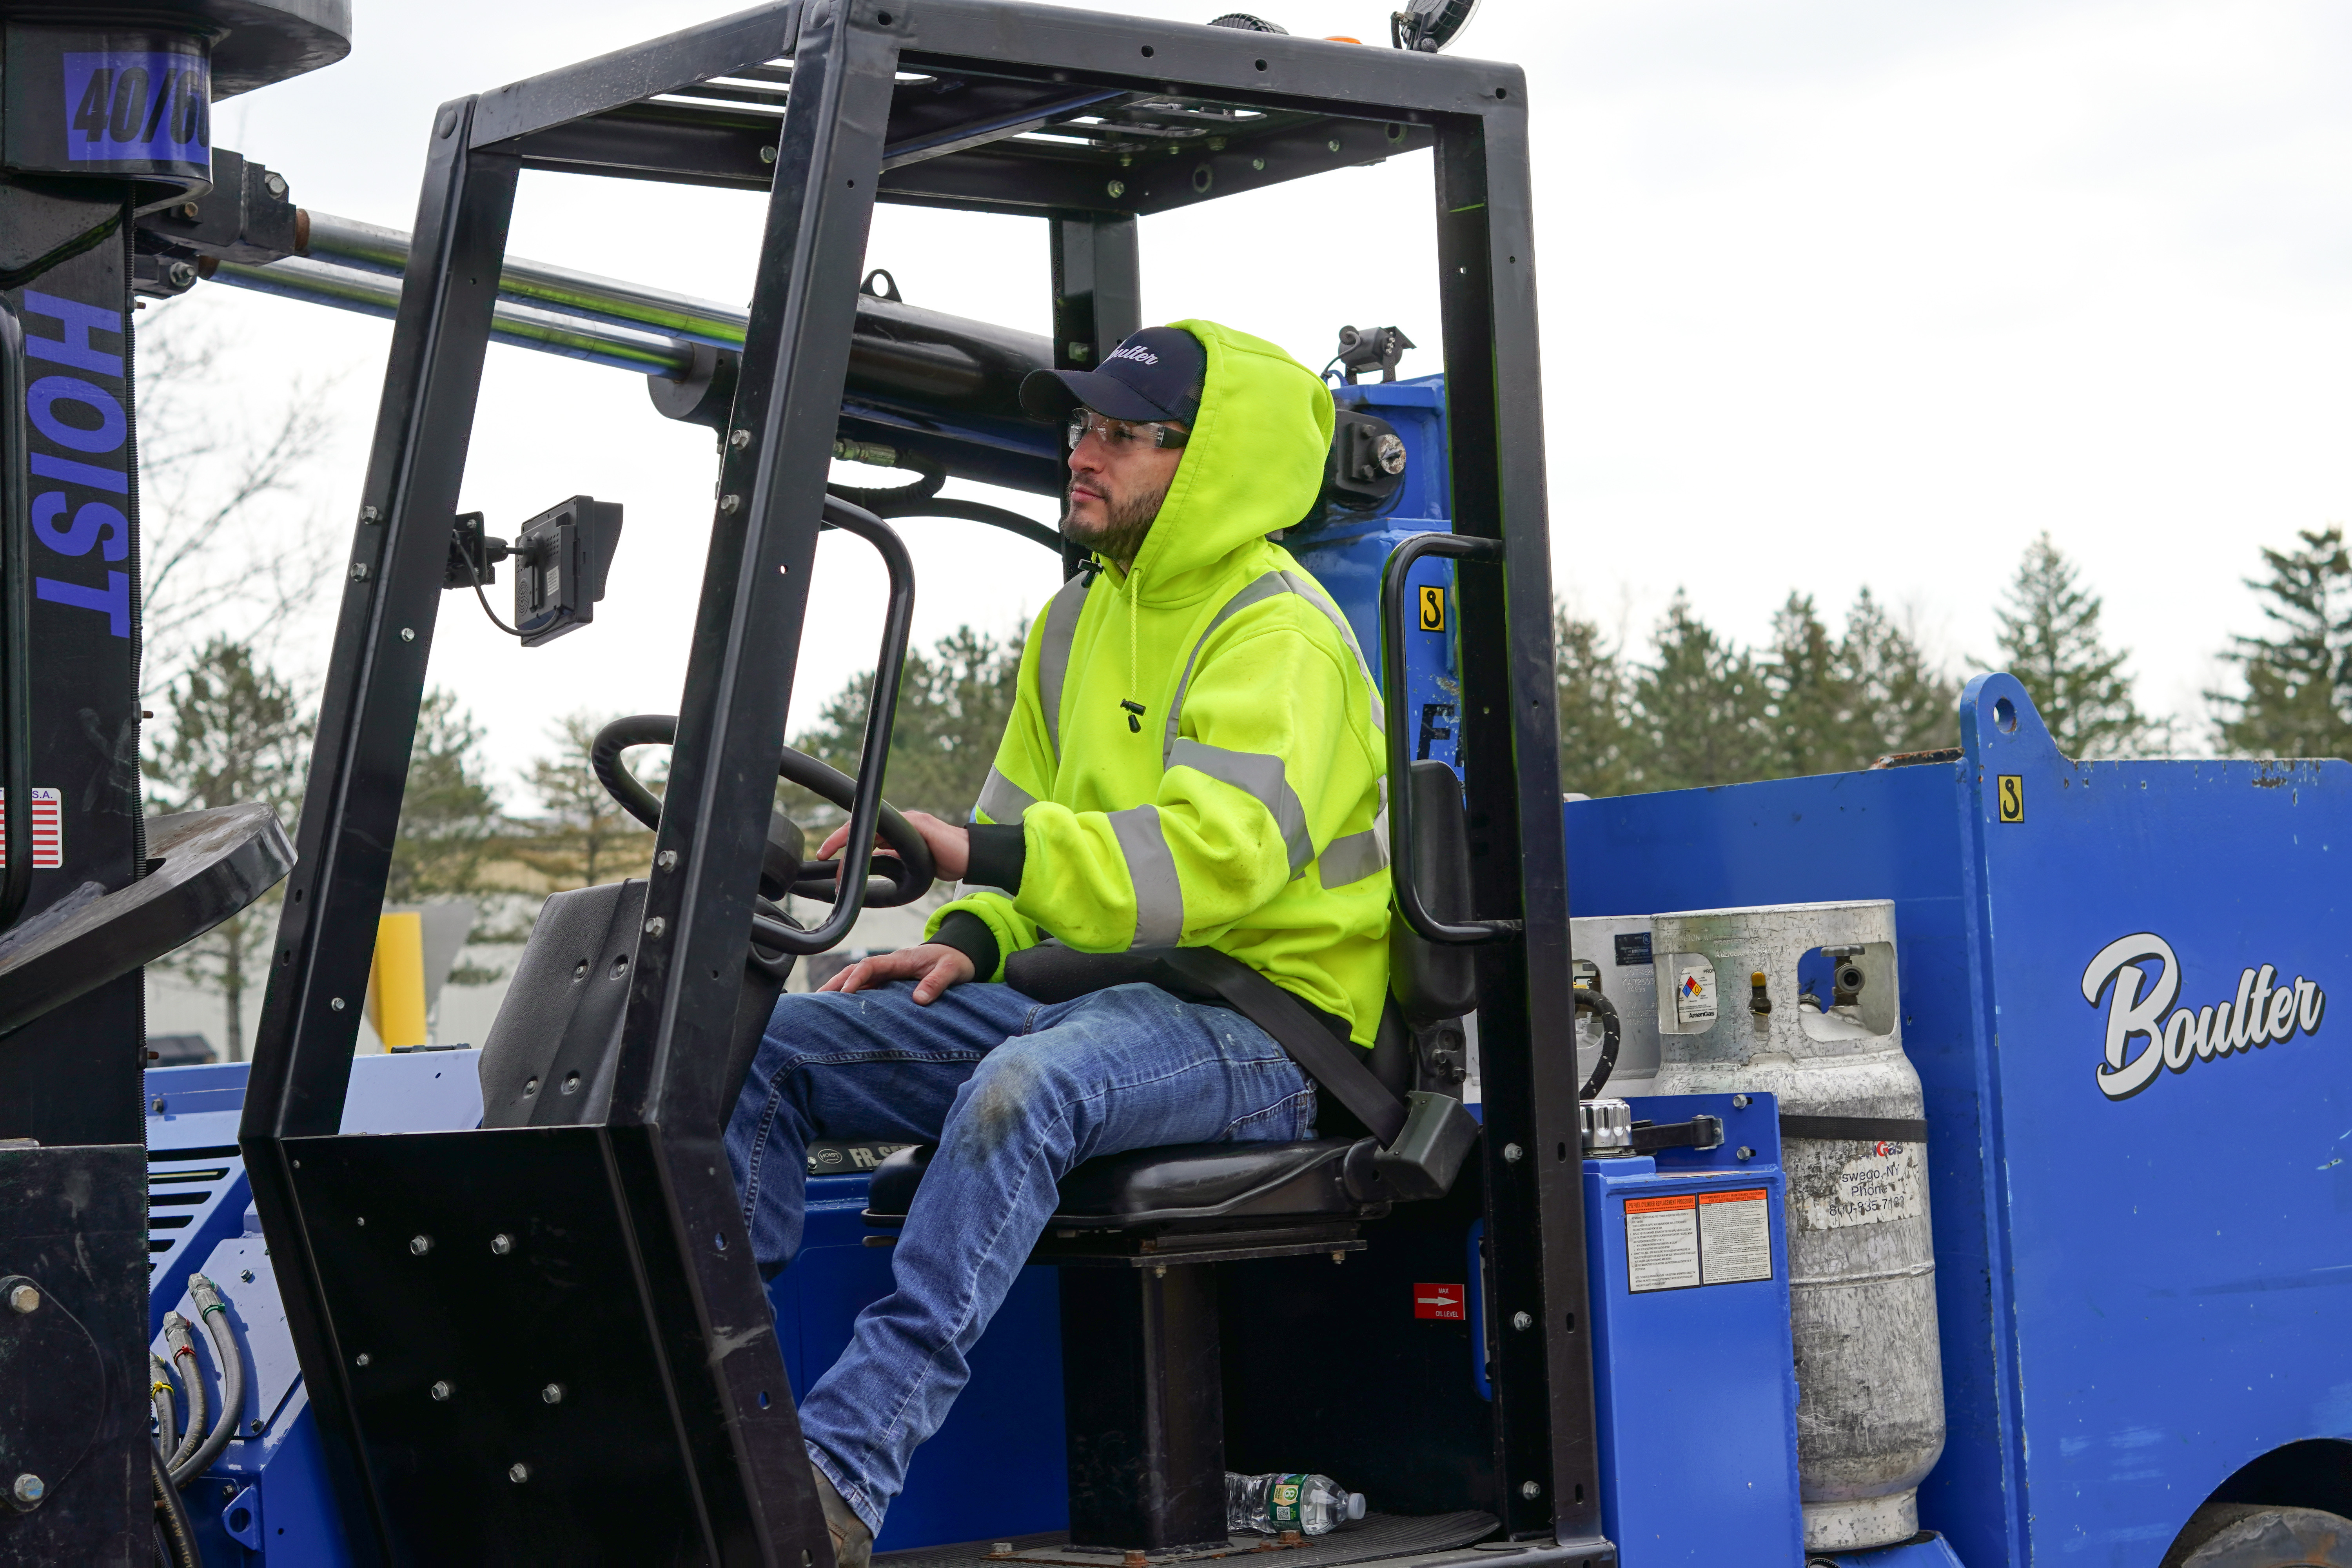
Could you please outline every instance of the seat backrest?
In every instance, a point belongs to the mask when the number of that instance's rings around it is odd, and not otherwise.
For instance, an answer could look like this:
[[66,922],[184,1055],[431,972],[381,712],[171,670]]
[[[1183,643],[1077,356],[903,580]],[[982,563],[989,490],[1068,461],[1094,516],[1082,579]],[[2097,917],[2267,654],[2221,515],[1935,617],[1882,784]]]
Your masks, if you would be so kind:
[[[1413,761],[1402,784],[1414,827],[1412,879],[1429,912],[1440,921],[1465,921],[1472,913],[1467,837],[1458,778],[1446,763],[1433,760]],[[1466,1015],[1477,1005],[1475,954],[1469,947],[1427,942],[1399,914],[1390,923],[1391,990],[1407,1026],[1416,1030]]]
[[[541,910],[478,1060],[486,1128],[598,1123],[607,1118],[647,884],[639,879],[552,894]],[[747,961],[722,1079],[730,1105],[747,1074],[782,985],[781,970]]]

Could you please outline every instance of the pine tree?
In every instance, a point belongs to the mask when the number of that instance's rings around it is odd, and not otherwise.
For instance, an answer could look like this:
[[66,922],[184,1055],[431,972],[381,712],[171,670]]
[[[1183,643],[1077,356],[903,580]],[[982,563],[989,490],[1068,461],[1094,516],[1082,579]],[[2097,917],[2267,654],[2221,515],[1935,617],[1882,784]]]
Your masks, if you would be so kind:
[[622,875],[641,874],[651,853],[653,835],[618,805],[593,774],[589,763],[594,741],[604,721],[585,711],[561,718],[549,731],[557,750],[531,762],[527,783],[542,807],[542,816],[521,824],[507,847],[512,857],[551,879],[559,888],[587,887]]
[[1625,793],[1631,786],[1628,750],[1633,735],[1629,708],[1629,675],[1617,649],[1608,646],[1595,622],[1573,616],[1562,604],[1555,605],[1556,687],[1561,790],[1599,797]]
[[[909,651],[903,670],[885,781],[885,797],[900,809],[920,809],[950,821],[964,821],[980,792],[1013,711],[1025,624],[1005,643],[965,626],[940,640],[929,653]],[[822,709],[817,725],[793,739],[793,746],[854,776],[858,769],[872,674],[861,671]],[[842,812],[789,787],[780,793],[788,814],[807,829],[839,822]]]
[[2082,586],[2080,574],[2044,533],[2027,550],[2008,595],[2007,607],[1997,611],[2002,666],[2025,685],[2053,738],[2064,753],[2076,757],[2111,756],[2166,737],[2166,729],[2137,708],[2125,650],[2108,650],[2100,633],[2103,601]]
[[1792,592],[1774,619],[1773,648],[1757,670],[1769,700],[1767,721],[1771,739],[1770,776],[1807,775],[1865,766],[1876,744],[1843,657],[1844,650],[1820,619],[1811,596]]
[[[258,659],[249,645],[215,636],[168,690],[170,742],[150,766],[150,810],[162,814],[209,809],[244,803],[267,804],[290,831],[299,810],[313,725],[293,685]],[[277,922],[278,890],[270,893],[158,963],[158,966],[222,997],[226,1058],[243,1059],[246,992],[267,977],[265,952]]]
[[1710,786],[1777,776],[1769,696],[1751,655],[1718,637],[1693,614],[1685,596],[1678,591],[1654,637],[1655,663],[1639,670],[1633,684],[1635,777],[1642,788],[1650,790]]
[[1857,727],[1864,741],[1844,765],[1864,768],[1881,755],[1956,746],[1958,742],[1957,710],[1960,685],[1931,668],[1913,637],[1891,620],[1865,586],[1849,611],[1837,660],[1840,678],[1856,706]]
[[2248,583],[2266,596],[2263,611],[2276,635],[2267,637],[2237,637],[2229,658],[2243,671],[2244,691],[2237,694],[2208,693],[2217,710],[2216,732],[2222,750],[2256,757],[2352,757],[2352,561],[2340,526],[2319,531],[2299,531],[2299,550],[2262,549],[2269,580]]
[[480,746],[483,736],[468,714],[458,710],[456,693],[436,689],[426,693],[420,708],[386,891],[387,904],[415,903],[429,896],[475,891],[483,862],[498,843],[503,825],[496,795],[488,784]]

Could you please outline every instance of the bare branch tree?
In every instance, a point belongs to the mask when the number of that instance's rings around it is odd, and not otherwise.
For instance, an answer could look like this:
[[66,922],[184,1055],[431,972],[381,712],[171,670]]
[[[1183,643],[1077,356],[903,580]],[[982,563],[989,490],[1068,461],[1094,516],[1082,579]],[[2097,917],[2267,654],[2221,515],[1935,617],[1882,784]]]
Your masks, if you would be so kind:
[[144,697],[176,679],[207,633],[221,633],[240,643],[267,648],[297,605],[311,598],[336,543],[322,529],[274,527],[267,501],[297,494],[305,475],[330,446],[335,426],[323,397],[332,380],[298,378],[289,384],[283,405],[259,421],[221,394],[226,355],[220,331],[176,303],[153,310],[138,326]]

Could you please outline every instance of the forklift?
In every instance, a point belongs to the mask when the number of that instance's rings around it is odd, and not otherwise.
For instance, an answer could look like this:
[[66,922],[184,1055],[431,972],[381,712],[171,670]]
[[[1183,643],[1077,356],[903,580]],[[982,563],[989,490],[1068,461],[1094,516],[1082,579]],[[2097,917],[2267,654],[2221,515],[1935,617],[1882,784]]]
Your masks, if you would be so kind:
[[[1449,1270],[1475,1216],[1495,1299],[1543,1326],[1489,1347],[1490,1403],[1457,1373],[1440,1399],[1366,1381],[1313,1400],[1318,1421],[1369,1430],[1393,1408],[1430,1406],[1427,1436],[1394,1447],[1379,1489],[1452,1522],[1423,1542],[1465,1563],[1492,1536],[1547,1563],[1606,1563],[1591,1411],[1575,1068],[1556,769],[1523,74],[1437,53],[1460,8],[1409,20],[1430,47],[1388,49],[1018,5],[771,5],[443,107],[435,120],[271,977],[238,1142],[354,1561],[589,1560],[811,1563],[826,1554],[782,1353],[719,1139],[785,959],[837,944],[869,897],[901,898],[929,884],[879,794],[915,581],[910,556],[883,519],[826,492],[837,442],[886,446],[908,467],[1058,492],[1055,433],[1007,417],[1005,389],[1034,363],[913,341],[886,346],[962,390],[951,420],[913,391],[868,398],[853,381],[867,225],[875,200],[1039,217],[1053,235],[1054,365],[1089,367],[1137,327],[1139,217],[1424,148],[1435,154],[1454,531],[1425,534],[1420,553],[1458,562],[1465,779],[1391,784],[1391,834],[1408,888],[1419,826],[1430,984],[1412,1021],[1430,1040],[1475,1006],[1486,1098],[1483,1130],[1463,1114],[1444,1069],[1403,1063],[1372,1143],[1213,1152],[1216,1201],[1172,1205],[1167,1194],[1202,1185],[1197,1149],[1108,1174],[1061,1272],[1064,1330],[1102,1373],[1070,1391],[1070,1448],[1129,1456],[1070,1501],[1073,1549],[1153,1554],[1223,1540],[1224,1436],[1215,1271],[1233,1265],[1307,1266],[1334,1321],[1346,1315],[1350,1258],[1392,1211],[1444,1206]],[[721,433],[710,554],[679,713],[610,742],[675,741],[648,875],[559,900],[541,919],[483,1059],[484,1125],[425,1133],[345,1135],[343,1105],[401,795],[442,594],[497,559],[476,523],[453,524],[518,177],[531,169],[766,190],[769,214],[742,345],[669,379],[672,406]],[[853,782],[779,752],[817,538],[830,525],[876,546],[892,577],[861,772]],[[541,637],[586,622],[617,533],[617,507],[578,497],[516,532],[517,605],[553,593]],[[771,818],[779,766],[847,813],[852,844],[838,868],[799,865],[800,835]],[[590,939],[613,1005],[543,987]],[[781,923],[764,895],[826,893],[833,914],[806,932]],[[898,880],[867,875],[877,826],[901,852]]]
[[[256,1060],[146,1074],[149,1313],[158,1436],[191,1407],[165,1493],[174,1563],[718,1563],[823,1568],[830,1552],[793,1411],[887,1275],[923,1149],[813,1146],[807,1241],[789,1268],[761,1279],[720,1139],[762,1026],[793,963],[844,943],[861,912],[920,898],[931,868],[880,788],[918,575],[895,521],[961,518],[1075,558],[1034,521],[938,492],[949,478],[1058,495],[1059,432],[1019,417],[1015,389],[1036,368],[1088,369],[1139,326],[1140,219],[1297,179],[1426,153],[1438,243],[1437,374],[1399,379],[1400,328],[1343,330],[1323,495],[1286,536],[1379,671],[1388,746],[1394,1029],[1364,1062],[1324,1063],[1268,1000],[1171,951],[1136,954],[1153,984],[1217,994],[1282,1041],[1363,1131],[1300,1143],[1150,1150],[1081,1165],[876,1545],[891,1568],[1179,1563],[1266,1553],[1302,1568],[1355,1563],[1926,1568],[2089,1561],[2179,1568],[2352,1562],[2352,1423],[2274,1382],[2352,1387],[2324,1310],[2337,1180],[2304,1158],[2341,1130],[2325,994],[2352,956],[2323,858],[2352,823],[2352,765],[2077,762],[2060,756],[2016,680],[1979,675],[1961,698],[1958,746],[1824,778],[1591,802],[1559,795],[1525,79],[1517,68],[1446,55],[1464,0],[1415,0],[1381,47],[1296,37],[1240,13],[1198,26],[992,0],[787,0],[442,106],[411,232],[299,210],[262,164],[214,153],[212,189],[130,215],[124,253],[150,295],[221,282],[391,316],[393,343],[297,835],[236,815],[74,906],[47,883],[0,942],[0,1072],[46,1020],[286,879]],[[593,771],[656,837],[646,867],[547,901],[481,1048],[354,1057],[438,606],[510,593],[518,658],[556,636],[649,635],[594,616],[623,543],[621,503],[578,494],[510,524],[457,510],[487,353],[495,342],[644,374],[655,413],[713,433],[710,546],[679,710],[609,725]],[[135,1291],[75,1275],[74,1246],[136,1240],[137,1151],[109,1123],[102,1233],[38,1163],[85,1155],[0,1123],[0,1347],[49,1359],[0,1359],[0,1486],[37,1478],[0,1510],[0,1558],[131,1563],[146,1554]],[[768,213],[748,312],[508,255],[507,226],[524,170],[763,192]],[[1049,339],[911,305],[866,256],[875,201],[1038,218],[1051,239]],[[890,582],[855,778],[782,744],[819,537],[830,528],[877,550]],[[1226,1475],[1315,1470],[1363,1492],[1370,1511],[1321,1534],[1234,1531]],[[2191,1159],[2223,1095],[2273,1129],[2241,1162],[2281,1211],[2247,1223]],[[2143,853],[2155,834],[2272,872],[2258,910],[2193,897]],[[779,778],[824,797],[851,826],[837,864],[775,806]],[[2237,1036],[2173,1010],[2236,983]],[[912,472],[892,491],[830,483],[836,458]],[[1894,1087],[1822,1099],[1805,1084],[1861,1065]],[[658,798],[625,762],[646,744],[673,747]]]

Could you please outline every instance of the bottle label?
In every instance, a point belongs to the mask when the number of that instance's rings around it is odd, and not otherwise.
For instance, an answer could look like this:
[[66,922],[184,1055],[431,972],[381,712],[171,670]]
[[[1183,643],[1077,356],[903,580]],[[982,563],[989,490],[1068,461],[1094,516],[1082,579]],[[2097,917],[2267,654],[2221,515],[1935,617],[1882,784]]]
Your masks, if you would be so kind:
[[1268,1502],[1270,1520],[1276,1530],[1302,1530],[1300,1500],[1305,1477],[1294,1474],[1281,1476],[1269,1489]]

